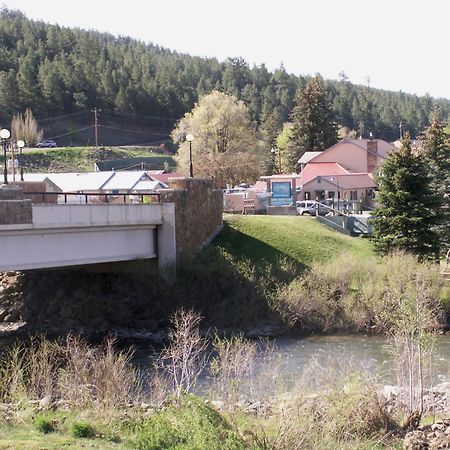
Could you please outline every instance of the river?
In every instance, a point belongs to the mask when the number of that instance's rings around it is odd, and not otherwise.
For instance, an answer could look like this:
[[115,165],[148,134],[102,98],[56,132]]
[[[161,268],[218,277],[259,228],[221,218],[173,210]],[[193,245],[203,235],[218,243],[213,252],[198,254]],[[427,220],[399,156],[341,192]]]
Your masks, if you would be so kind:
[[[299,339],[293,338],[281,338],[276,341],[277,352],[283,362],[281,376],[289,382],[294,380],[303,374],[306,369],[314,359],[322,366],[333,364],[352,364],[363,368],[379,376],[381,380],[387,383],[395,383],[395,376],[392,357],[388,349],[386,337],[377,335],[359,335],[350,335],[314,336]],[[434,376],[437,382],[450,381],[450,334],[436,336],[436,367]]]
[[[253,363],[253,373],[255,379],[265,375],[265,386],[275,383],[283,390],[289,390],[298,385],[303,376],[307,378],[313,378],[319,369],[330,374],[334,371],[335,377],[349,369],[359,370],[364,369],[376,376],[378,382],[388,385],[397,383],[395,367],[392,356],[389,351],[387,338],[385,336],[356,334],[357,335],[331,335],[325,336],[319,335],[301,338],[283,337],[277,339],[269,345],[274,348],[268,357],[264,344],[260,346]],[[450,334],[436,336],[436,342],[433,375],[433,381],[434,385],[450,380]],[[155,353],[151,353],[145,345],[137,345],[136,350],[136,364],[142,368],[149,368],[154,360]],[[210,374],[206,370],[201,377],[197,393],[201,394],[209,390],[212,386]]]

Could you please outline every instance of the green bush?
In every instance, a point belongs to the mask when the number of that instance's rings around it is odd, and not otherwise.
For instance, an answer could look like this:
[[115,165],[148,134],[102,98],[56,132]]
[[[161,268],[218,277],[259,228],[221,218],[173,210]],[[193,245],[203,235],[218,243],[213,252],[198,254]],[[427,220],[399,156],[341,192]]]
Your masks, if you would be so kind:
[[244,449],[245,445],[236,432],[226,420],[214,409],[202,400],[191,395],[181,397],[180,402],[172,402],[165,408],[140,424],[137,428],[133,447],[139,450],[176,449],[216,449],[233,450]]
[[46,434],[51,433],[55,431],[55,427],[53,422],[51,418],[45,415],[40,415],[35,418],[34,423],[36,429],[41,433]]
[[70,433],[73,437],[80,438],[90,438],[95,436],[95,430],[93,426],[87,422],[85,421],[78,421],[80,422],[75,422],[71,425],[70,429]]

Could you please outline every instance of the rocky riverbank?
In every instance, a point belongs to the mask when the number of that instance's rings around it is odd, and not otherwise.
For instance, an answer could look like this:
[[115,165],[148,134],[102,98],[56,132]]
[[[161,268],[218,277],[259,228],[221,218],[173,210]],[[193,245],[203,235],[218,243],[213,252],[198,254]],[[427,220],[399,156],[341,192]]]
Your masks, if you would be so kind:
[[[164,293],[165,287],[161,285],[162,279],[150,281],[124,274],[104,274],[60,270],[62,271],[36,271],[25,274],[18,272],[0,272],[0,333],[2,337],[42,333],[51,336],[65,335],[70,332],[94,338],[111,335],[124,340],[145,340],[158,345],[166,339],[171,311],[174,307],[168,300],[166,305],[159,292]],[[223,336],[242,334],[250,338],[273,338],[286,332],[288,328],[282,324],[265,322],[250,323],[244,328],[224,326],[220,323],[214,324],[206,322],[203,334],[213,331]],[[157,281],[159,291],[154,288]]]
[[450,449],[450,419],[445,419],[434,423],[418,427],[417,429],[407,434],[404,439],[403,444],[403,450],[427,450]]

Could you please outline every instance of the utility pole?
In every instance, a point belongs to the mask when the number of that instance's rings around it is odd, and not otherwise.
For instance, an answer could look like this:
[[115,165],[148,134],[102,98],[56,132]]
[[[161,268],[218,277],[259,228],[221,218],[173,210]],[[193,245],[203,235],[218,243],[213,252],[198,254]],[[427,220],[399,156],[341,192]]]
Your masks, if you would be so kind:
[[97,109],[96,107],[90,111],[94,113],[94,120],[95,138],[95,146],[98,147],[98,113],[101,112],[101,109]]

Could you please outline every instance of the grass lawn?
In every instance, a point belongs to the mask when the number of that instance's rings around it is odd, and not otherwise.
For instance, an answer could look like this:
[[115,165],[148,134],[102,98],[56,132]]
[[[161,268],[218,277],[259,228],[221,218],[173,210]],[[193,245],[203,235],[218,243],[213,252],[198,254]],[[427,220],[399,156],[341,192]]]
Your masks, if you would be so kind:
[[154,149],[144,147],[140,148],[114,147],[61,147],[49,149],[27,149],[23,156],[25,172],[82,172],[93,171],[95,161],[120,160],[143,157],[151,159],[151,164],[147,163],[147,169],[164,169],[165,165],[173,172],[176,168],[176,162],[172,156],[156,153]]
[[312,217],[288,216],[258,216],[224,215],[224,229],[215,241],[215,246],[222,247],[239,260],[245,258],[256,264],[264,260],[270,263],[274,263],[281,257],[287,257],[304,266],[309,266],[315,262],[325,262],[338,257],[342,254],[349,252],[362,257],[373,255],[373,248],[371,242],[367,239],[350,237],[339,233],[318,222]]
[[115,443],[100,437],[96,438],[75,438],[59,432],[44,434],[39,432],[31,425],[16,426],[12,427],[4,424],[0,424],[0,450],[12,449],[17,450],[48,450],[71,449],[76,450],[87,449],[120,449],[131,448],[122,443]]

